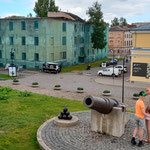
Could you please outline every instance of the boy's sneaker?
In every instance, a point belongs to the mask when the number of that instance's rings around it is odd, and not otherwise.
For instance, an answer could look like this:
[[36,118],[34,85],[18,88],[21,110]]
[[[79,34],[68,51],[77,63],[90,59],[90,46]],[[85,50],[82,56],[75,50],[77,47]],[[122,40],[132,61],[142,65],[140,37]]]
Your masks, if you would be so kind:
[[134,145],[136,145],[136,142],[134,136],[131,140],[131,144]]
[[142,141],[139,141],[138,146],[139,147],[143,146],[144,145]]

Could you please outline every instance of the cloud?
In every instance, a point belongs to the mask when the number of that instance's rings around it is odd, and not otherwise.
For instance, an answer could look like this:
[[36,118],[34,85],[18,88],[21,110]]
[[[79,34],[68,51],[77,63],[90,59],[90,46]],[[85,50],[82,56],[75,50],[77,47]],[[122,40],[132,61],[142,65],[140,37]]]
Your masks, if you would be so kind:
[[[98,0],[98,1],[102,6],[103,15],[105,20],[105,21],[109,22],[115,17],[123,17],[125,18],[143,15],[145,12],[146,11],[150,11],[150,10],[148,10],[150,7],[150,0],[113,0]],[[83,0],[56,0],[56,5],[64,11],[68,11],[76,14],[84,19],[86,18],[87,20],[88,16],[87,17],[86,12],[88,9],[88,8],[92,6],[93,2],[97,1],[95,0],[89,0],[91,1]]]

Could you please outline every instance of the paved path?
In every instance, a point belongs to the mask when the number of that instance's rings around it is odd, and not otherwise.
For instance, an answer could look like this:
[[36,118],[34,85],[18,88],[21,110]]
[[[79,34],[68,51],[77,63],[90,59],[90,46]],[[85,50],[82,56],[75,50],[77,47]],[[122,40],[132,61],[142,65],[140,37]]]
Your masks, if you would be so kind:
[[125,130],[125,134],[122,137],[118,138],[110,136],[99,134],[100,133],[91,132],[90,127],[90,112],[78,112],[73,114],[79,118],[80,121],[79,124],[73,127],[64,128],[55,126],[53,122],[54,121],[51,121],[45,124],[45,125],[41,130],[41,142],[43,143],[52,150],[141,150],[141,149],[145,150],[149,150],[150,148],[150,144],[145,143],[143,147],[141,148],[140,148],[136,146],[132,146],[130,143],[130,139],[131,139],[134,126],[133,121],[134,117],[132,113],[131,119],[128,123]]

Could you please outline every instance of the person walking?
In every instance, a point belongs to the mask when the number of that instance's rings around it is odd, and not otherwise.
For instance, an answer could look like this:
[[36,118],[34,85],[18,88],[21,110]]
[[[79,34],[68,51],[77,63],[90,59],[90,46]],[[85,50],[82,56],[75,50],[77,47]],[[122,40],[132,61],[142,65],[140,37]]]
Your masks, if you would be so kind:
[[145,106],[143,101],[146,95],[147,94],[143,91],[142,90],[139,94],[139,98],[136,103],[136,107],[135,120],[135,126],[136,126],[134,130],[132,140],[131,138],[131,143],[132,145],[136,145],[136,140],[135,140],[137,133],[139,136],[139,141],[138,145],[139,147],[143,146],[143,130],[145,127],[145,120],[144,118],[145,116],[150,117],[150,114],[145,113]]
[[[150,143],[150,117],[145,117],[145,121],[147,133],[147,138],[148,139],[144,140],[144,142],[149,143]],[[146,87],[145,90],[147,96],[146,97],[147,101],[148,99],[148,104],[146,109],[146,113],[150,114],[150,87]]]

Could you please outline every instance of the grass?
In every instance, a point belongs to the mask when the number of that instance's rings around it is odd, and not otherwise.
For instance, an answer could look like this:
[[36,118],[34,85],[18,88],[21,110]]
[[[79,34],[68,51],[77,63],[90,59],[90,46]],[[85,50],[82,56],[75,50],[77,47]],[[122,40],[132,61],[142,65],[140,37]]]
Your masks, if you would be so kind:
[[92,68],[97,67],[101,66],[100,65],[103,61],[107,61],[111,59],[106,58],[98,61],[96,61],[94,62],[81,64],[68,67],[66,67],[62,68],[62,72],[66,72],[79,71],[86,70],[88,64],[89,65],[90,63],[91,67]]
[[0,74],[0,78],[6,78],[4,79],[8,80],[12,78],[10,77],[6,74]]
[[0,150],[40,150],[36,139],[36,135],[37,131],[41,124],[42,124],[47,120],[53,117],[58,115],[62,111],[64,107],[68,107],[69,111],[72,112],[84,110],[88,109],[83,106],[82,102],[78,101],[71,100],[59,98],[51,97],[43,95],[31,93],[31,95],[27,97],[23,96],[20,96],[20,91],[14,90],[8,90],[8,88],[6,89],[0,91],[4,91],[0,93],[0,94],[5,93],[2,95],[7,95],[9,99],[5,100],[0,100]]

